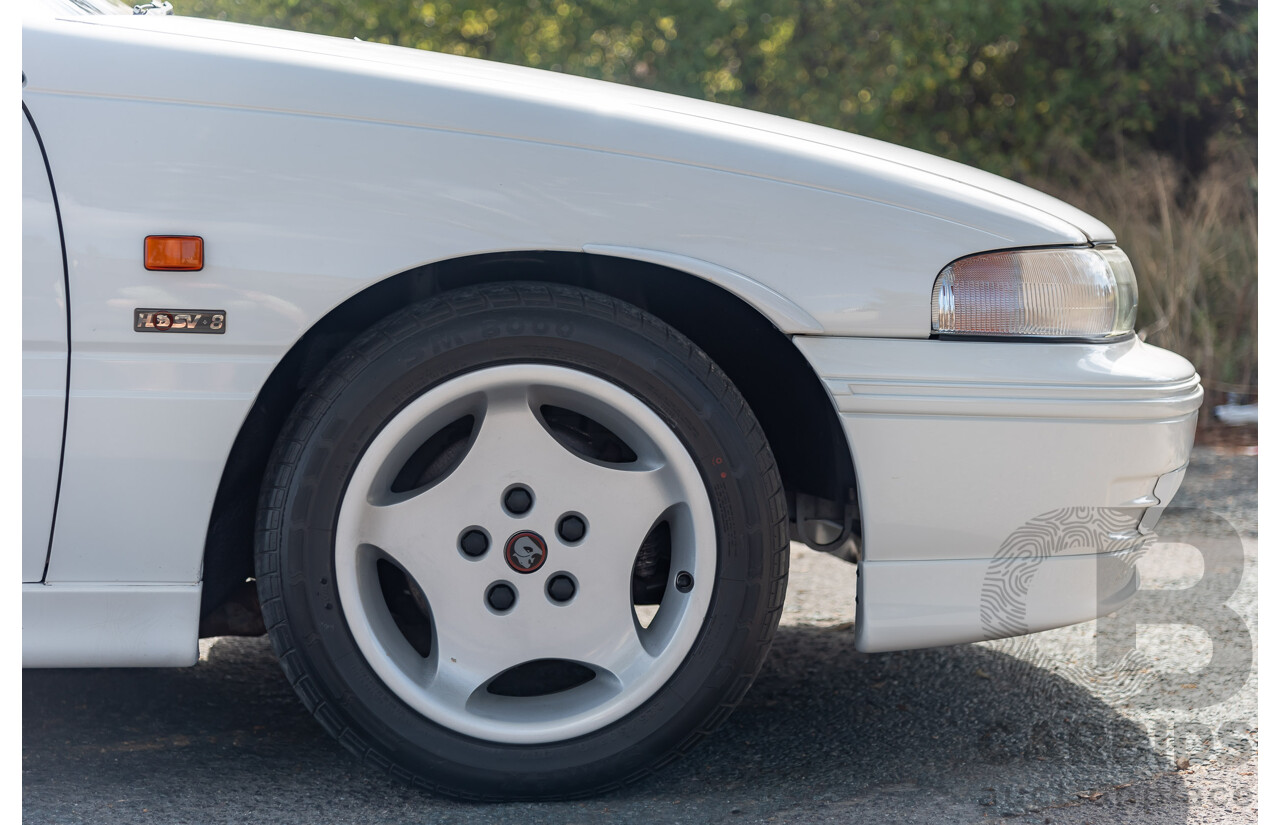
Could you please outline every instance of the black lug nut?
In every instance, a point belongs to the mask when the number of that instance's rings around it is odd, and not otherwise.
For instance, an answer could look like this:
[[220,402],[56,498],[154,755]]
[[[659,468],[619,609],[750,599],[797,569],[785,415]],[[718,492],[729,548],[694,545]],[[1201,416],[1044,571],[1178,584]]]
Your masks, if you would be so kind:
[[526,487],[514,487],[505,494],[504,501],[504,505],[508,512],[514,515],[522,515],[529,511],[533,502],[533,498],[531,493]]
[[682,571],[677,574],[675,581],[677,590],[683,593],[687,593],[692,589],[694,582],[692,575],[686,571]]
[[581,517],[574,515],[566,515],[561,518],[557,528],[560,538],[567,543],[572,543],[581,540],[586,531],[586,523]]
[[515,602],[516,596],[514,589],[509,585],[505,583],[499,583],[492,586],[487,593],[487,600],[490,607],[499,612],[509,610]]
[[565,602],[573,598],[576,591],[576,587],[573,580],[568,576],[561,573],[550,578],[547,588],[549,596],[554,600],[560,602]]
[[477,557],[482,555],[488,550],[489,544],[489,540],[487,536],[479,530],[472,529],[467,531],[461,536],[459,544],[464,553],[472,557]]

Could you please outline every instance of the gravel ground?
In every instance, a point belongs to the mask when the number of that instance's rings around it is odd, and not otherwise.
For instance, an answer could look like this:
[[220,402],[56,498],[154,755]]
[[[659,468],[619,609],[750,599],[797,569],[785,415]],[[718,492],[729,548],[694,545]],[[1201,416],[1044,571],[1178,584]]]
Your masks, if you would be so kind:
[[23,815],[26,822],[482,823],[698,823],[977,822],[997,818],[1019,823],[1257,822],[1257,494],[1257,458],[1197,449],[1178,506],[1161,524],[1161,539],[1139,562],[1145,585],[1174,595],[1138,605],[1135,649],[1113,669],[1099,668],[1097,651],[1126,639],[1123,620],[1103,620],[1014,640],[870,656],[852,650],[854,568],[796,545],[783,625],[761,676],[725,727],[687,758],[635,787],[585,802],[475,806],[433,798],[364,771],[306,715],[278,668],[266,639],[205,639],[200,664],[188,669],[24,671],[23,683]]

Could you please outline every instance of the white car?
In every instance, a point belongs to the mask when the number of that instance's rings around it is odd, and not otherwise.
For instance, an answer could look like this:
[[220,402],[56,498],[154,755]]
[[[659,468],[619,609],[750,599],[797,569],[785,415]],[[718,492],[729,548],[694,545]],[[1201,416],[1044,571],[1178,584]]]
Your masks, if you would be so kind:
[[1047,195],[961,165],[814,125],[596,81],[408,49],[159,14],[96,0],[28,2],[23,37],[23,652],[27,667],[191,666],[200,633],[253,632],[257,605],[286,674],[319,722],[371,766],[444,793],[477,798],[532,798],[594,792],[637,779],[681,754],[725,719],[758,672],[783,609],[790,534],[858,564],[856,647],[870,652],[975,641],[1080,622],[1116,608],[1138,587],[1131,559],[1182,479],[1202,394],[1192,365],[1136,338],[1134,272],[1105,224]]

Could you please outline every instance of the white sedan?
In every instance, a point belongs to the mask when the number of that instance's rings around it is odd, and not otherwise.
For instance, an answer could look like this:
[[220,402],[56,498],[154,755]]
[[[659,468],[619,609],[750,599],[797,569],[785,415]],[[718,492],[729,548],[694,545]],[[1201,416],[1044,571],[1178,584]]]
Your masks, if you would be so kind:
[[23,35],[23,653],[27,667],[191,666],[200,634],[267,632],[289,680],[321,724],[370,766],[443,793],[476,798],[533,798],[591,793],[637,779],[681,754],[725,719],[762,665],[783,607],[790,535],[858,565],[856,647],[871,652],[982,640],[1079,622],[1119,607],[1138,585],[1132,560],[1182,479],[1202,394],[1191,364],[1136,338],[1134,271],[1105,224],[1047,195],[952,162],[813,125],[601,82],[421,51],[152,13],[102,0],[28,0]]

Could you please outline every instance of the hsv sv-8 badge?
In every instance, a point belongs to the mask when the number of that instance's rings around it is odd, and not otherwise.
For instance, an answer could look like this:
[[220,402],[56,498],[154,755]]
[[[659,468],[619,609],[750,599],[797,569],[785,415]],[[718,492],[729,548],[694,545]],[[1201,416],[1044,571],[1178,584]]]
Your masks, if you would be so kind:
[[137,308],[134,314],[134,329],[138,332],[223,334],[226,328],[226,314],[224,310],[163,309]]

